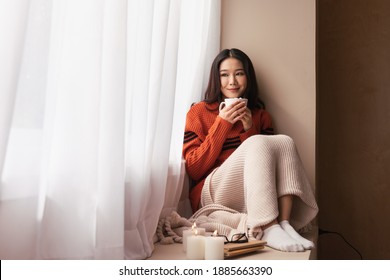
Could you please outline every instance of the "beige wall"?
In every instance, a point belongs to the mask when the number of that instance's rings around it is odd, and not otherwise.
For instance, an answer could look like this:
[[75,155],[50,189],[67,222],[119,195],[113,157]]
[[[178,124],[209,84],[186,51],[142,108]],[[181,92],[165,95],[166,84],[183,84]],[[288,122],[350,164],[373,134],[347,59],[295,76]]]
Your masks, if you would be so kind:
[[239,48],[248,54],[254,65],[259,82],[266,85],[266,93],[262,97],[266,104],[268,110],[272,115],[277,132],[289,135],[295,140],[306,170],[313,185],[315,181],[315,105],[316,101],[315,70],[315,0],[239,0],[222,0],[221,48]]

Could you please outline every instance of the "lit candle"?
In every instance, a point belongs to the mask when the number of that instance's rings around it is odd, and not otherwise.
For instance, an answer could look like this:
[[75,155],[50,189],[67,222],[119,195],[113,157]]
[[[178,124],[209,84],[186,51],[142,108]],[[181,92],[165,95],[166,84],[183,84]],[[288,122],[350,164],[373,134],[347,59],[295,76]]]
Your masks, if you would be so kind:
[[212,236],[210,236],[206,237],[205,242],[205,259],[208,260],[223,260],[224,258],[224,238],[217,235],[217,231],[215,230]]
[[199,235],[203,235],[204,237],[205,233],[205,228],[201,228],[197,227],[196,223],[194,222],[193,226],[192,227],[193,231],[196,230],[197,230],[197,234]]
[[185,230],[184,229],[182,237],[183,239],[183,243],[182,241],[183,247],[183,251],[186,252],[187,244],[187,240],[188,236],[194,235],[195,229],[197,230],[197,234],[200,235],[205,235],[205,228],[198,228],[196,225],[196,223],[194,223],[191,229]]
[[205,255],[205,236],[201,235],[198,235],[198,233],[196,229],[195,230],[194,235],[191,235],[187,237],[187,246],[186,251],[187,259],[196,260],[203,260]]

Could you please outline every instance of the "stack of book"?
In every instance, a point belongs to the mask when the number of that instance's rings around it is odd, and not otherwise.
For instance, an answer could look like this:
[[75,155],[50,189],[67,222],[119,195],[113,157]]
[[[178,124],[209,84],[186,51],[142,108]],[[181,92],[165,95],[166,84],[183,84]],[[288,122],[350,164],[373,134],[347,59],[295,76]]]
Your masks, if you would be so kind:
[[225,258],[229,258],[257,251],[263,249],[266,244],[266,241],[258,240],[254,240],[256,241],[251,241],[244,243],[229,243],[224,245],[224,256]]

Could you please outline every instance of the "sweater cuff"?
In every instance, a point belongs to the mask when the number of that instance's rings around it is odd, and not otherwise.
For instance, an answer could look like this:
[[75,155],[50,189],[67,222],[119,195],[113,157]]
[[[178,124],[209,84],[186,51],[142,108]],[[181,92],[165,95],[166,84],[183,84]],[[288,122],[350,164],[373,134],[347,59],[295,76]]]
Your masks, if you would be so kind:
[[216,127],[220,127],[221,132],[223,132],[223,134],[227,134],[230,130],[232,128],[233,124],[232,124],[219,116],[217,116],[215,124],[216,124]]

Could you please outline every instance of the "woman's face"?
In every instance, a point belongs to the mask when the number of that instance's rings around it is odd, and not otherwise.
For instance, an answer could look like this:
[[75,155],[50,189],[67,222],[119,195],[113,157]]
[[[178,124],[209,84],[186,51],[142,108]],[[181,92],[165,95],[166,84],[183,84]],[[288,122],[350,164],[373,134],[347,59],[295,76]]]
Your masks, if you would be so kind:
[[247,78],[241,61],[235,58],[230,57],[221,62],[219,71],[220,75],[221,91],[225,99],[226,98],[234,98],[241,97],[244,93],[246,89],[247,85]]

